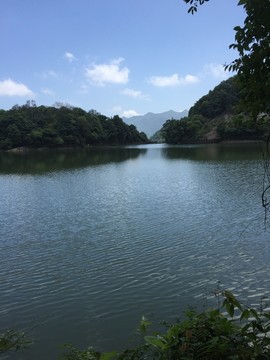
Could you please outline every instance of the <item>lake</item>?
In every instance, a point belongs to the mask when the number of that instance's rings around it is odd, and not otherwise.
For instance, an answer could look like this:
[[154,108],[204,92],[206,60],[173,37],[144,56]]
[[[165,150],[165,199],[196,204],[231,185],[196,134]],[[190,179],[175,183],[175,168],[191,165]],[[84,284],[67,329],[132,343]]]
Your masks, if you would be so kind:
[[69,342],[81,348],[91,345],[100,350],[122,349],[136,342],[136,329],[142,314],[157,323],[162,320],[172,321],[182,316],[188,305],[201,308],[216,303],[213,294],[219,282],[224,289],[229,289],[242,300],[254,306],[259,305],[263,296],[269,297],[270,281],[270,233],[265,228],[261,198],[263,178],[262,144],[218,144],[177,146],[155,145],[40,151],[25,153],[0,153],[0,292],[1,332],[9,328],[25,330],[35,342],[31,349],[2,357],[3,359],[44,360],[57,358],[60,344]]

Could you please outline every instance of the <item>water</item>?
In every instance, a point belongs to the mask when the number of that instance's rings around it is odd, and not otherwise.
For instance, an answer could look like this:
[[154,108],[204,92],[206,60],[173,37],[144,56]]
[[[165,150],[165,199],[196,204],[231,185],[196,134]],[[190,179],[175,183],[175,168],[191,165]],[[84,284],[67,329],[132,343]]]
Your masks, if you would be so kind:
[[121,148],[93,148],[82,150],[50,151],[21,154],[0,153],[0,311],[1,315],[0,331],[10,328],[26,330],[35,343],[30,350],[8,355],[2,359],[56,359],[60,351],[59,344],[70,342],[79,347],[93,346],[102,350],[122,349],[136,342],[135,332],[142,314],[155,321],[164,320],[170,321],[182,316],[186,305],[201,306],[214,302],[212,294],[219,281],[224,288],[232,290],[241,300],[253,305],[259,304],[262,296],[269,296],[270,246],[270,234],[264,228],[264,215],[261,203],[263,168],[261,146],[257,144],[225,145],[172,146],[155,145]]

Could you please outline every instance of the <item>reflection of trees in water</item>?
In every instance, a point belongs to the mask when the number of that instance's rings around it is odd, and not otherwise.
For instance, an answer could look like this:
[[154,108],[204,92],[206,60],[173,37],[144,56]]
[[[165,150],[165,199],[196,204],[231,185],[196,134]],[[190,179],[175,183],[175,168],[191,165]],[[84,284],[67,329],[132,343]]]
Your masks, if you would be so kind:
[[265,213],[265,226],[268,224],[266,224],[270,211],[270,136],[269,134],[266,144],[266,148],[263,155],[264,157],[264,171],[263,186],[263,190],[261,199],[262,201],[262,206],[264,207]]
[[201,161],[220,161],[255,160],[262,160],[263,143],[248,143],[243,144],[218,144],[196,145],[177,146],[167,147],[162,148],[161,155],[170,160],[184,159],[188,160]]
[[117,163],[132,159],[135,159],[147,152],[147,149],[118,147],[104,147],[94,148],[81,149],[68,149],[56,150],[32,151],[20,153],[14,153],[0,152],[0,174],[39,174],[72,169],[84,168],[90,166],[96,166],[111,163]]

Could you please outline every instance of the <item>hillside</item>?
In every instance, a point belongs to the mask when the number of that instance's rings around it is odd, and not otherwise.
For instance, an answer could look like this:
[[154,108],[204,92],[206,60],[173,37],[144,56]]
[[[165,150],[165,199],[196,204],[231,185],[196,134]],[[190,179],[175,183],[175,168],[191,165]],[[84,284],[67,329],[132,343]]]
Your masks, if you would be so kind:
[[144,133],[138,131],[135,126],[126,124],[119,116],[109,118],[94,111],[87,112],[80,108],[67,106],[55,107],[36,106],[35,103],[27,102],[27,104],[22,106],[15,105],[11,110],[0,110],[0,149],[6,150],[19,147],[31,147],[35,148],[46,147],[56,147],[98,145],[123,145],[147,143],[149,141]]
[[165,142],[175,144],[186,143],[213,142],[217,142],[225,140],[259,140],[264,139],[269,130],[269,118],[266,116],[262,116],[258,119],[254,120],[251,115],[245,112],[241,104],[241,92],[244,90],[239,87],[237,76],[235,76],[223,81],[206,95],[199,99],[190,109],[187,117],[180,120],[170,120],[165,123],[161,130]]
[[149,137],[150,137],[159,130],[160,130],[163,125],[166,121],[166,120],[173,119],[180,119],[188,115],[188,111],[186,110],[185,110],[181,112],[177,112],[172,110],[161,113],[154,113],[150,112],[142,116],[134,116],[129,118],[125,118],[124,116],[123,120],[128,124],[131,125],[131,124],[135,125],[138,130],[143,132]]

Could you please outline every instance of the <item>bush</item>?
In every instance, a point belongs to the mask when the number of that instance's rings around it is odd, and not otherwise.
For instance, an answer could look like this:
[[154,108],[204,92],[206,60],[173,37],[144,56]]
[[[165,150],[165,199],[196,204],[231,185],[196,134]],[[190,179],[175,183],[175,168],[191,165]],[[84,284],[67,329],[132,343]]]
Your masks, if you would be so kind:
[[[270,359],[270,340],[268,333],[270,330],[270,314],[261,309],[258,311],[242,304],[228,291],[224,291],[217,295],[222,295],[224,299],[221,309],[211,310],[199,313],[191,309],[186,312],[186,319],[175,323],[171,325],[166,325],[164,332],[155,332],[150,335],[144,336],[143,344],[133,349],[128,349],[121,353],[106,353],[102,354],[91,349],[81,351],[71,346],[67,346],[65,353],[60,357],[64,360],[107,360],[111,359],[124,360],[132,360],[155,359],[162,360],[199,359],[197,360],[215,359],[219,360],[226,359]],[[140,329],[142,333],[146,332],[150,324],[147,319],[143,317],[140,324]],[[224,313],[220,312],[223,308]]]
[[[141,345],[131,349],[127,349],[120,353],[114,352],[101,353],[91,348],[80,350],[69,344],[63,346],[63,352],[60,359],[65,360],[144,360],[148,359],[165,360],[237,360],[257,360],[270,359],[270,314],[262,308],[256,310],[241,303],[228,291],[217,290],[216,294],[219,300],[223,296],[223,302],[221,307],[199,313],[193,309],[189,309],[186,313],[186,318],[182,321],[177,321],[171,325],[164,324],[164,331],[154,332],[147,335],[151,323],[143,316],[141,320],[139,330],[143,340]],[[0,336],[0,354],[9,350],[16,350],[27,347],[31,343],[22,332],[8,331]]]

